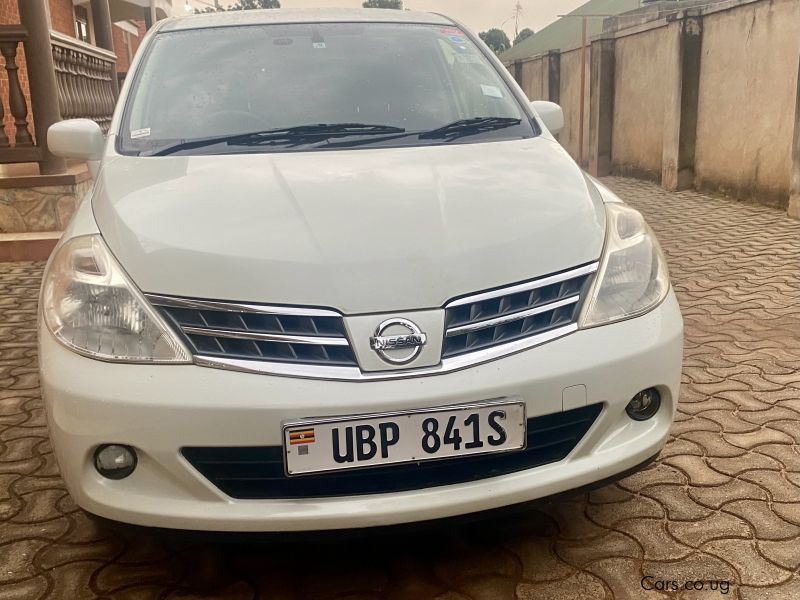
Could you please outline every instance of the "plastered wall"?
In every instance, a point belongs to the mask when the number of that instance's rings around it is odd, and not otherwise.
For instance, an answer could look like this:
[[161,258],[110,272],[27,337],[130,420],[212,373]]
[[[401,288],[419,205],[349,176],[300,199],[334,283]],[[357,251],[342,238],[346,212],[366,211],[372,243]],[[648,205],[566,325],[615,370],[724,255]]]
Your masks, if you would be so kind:
[[670,70],[670,61],[678,60],[670,50],[673,46],[670,42],[668,27],[663,27],[619,38],[615,42],[615,70],[612,151],[612,160],[615,170],[626,173],[658,180],[662,169],[662,155],[665,118],[665,99],[670,91],[668,87],[670,80],[663,75]]
[[791,152],[800,47],[800,2],[793,0],[774,0],[744,5],[733,10],[715,13],[704,17],[695,168],[696,185],[701,188],[719,190],[741,198],[754,198],[766,203],[784,206],[788,198],[791,166]]

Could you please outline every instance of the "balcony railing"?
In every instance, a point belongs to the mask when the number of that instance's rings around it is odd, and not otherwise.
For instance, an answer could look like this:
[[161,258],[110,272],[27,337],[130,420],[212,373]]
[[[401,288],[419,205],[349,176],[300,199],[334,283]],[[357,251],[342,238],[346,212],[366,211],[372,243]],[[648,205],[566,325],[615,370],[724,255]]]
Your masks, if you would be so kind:
[[[28,104],[19,79],[17,62],[20,47],[27,38],[27,33],[24,27],[17,25],[1,25],[0,30],[0,50],[5,62],[4,67],[7,77],[7,86],[3,86],[4,98],[0,98],[0,163],[10,163],[33,162],[40,160],[41,156],[41,150],[35,146],[28,124]],[[13,124],[10,137],[5,128],[6,115],[5,108],[6,103],[13,118]]]
[[[114,53],[51,31],[50,36],[60,115],[62,119],[79,118],[88,118],[97,122],[105,133],[109,128],[115,104],[115,89],[113,85],[116,57]],[[0,54],[3,58],[6,80],[0,86],[0,164],[9,163],[38,162],[43,159],[42,140],[35,140],[31,132],[32,128],[31,109],[19,76],[19,61],[28,37],[26,29],[20,25],[0,25]],[[6,123],[6,107],[12,118]],[[33,67],[28,63],[28,71]]]
[[92,119],[99,124],[105,134],[108,130],[114,109],[115,101],[114,82],[116,57],[114,53],[82,42],[78,40],[55,32],[51,32],[51,41],[61,115],[63,119],[80,118]]

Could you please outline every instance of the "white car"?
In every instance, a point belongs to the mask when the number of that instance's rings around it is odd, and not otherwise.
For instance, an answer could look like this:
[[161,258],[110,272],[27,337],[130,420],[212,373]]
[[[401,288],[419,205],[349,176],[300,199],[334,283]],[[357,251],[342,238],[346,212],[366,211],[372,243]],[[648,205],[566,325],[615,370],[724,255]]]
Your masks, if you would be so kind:
[[666,442],[678,398],[682,355],[682,320],[659,245],[641,215],[583,172],[552,137],[564,123],[560,107],[529,101],[489,49],[462,25],[444,16],[406,11],[265,10],[217,14],[162,21],[148,35],[128,76],[106,138],[91,120],[64,121],[49,129],[49,146],[56,154],[95,162],[96,181],[47,265],[42,288],[40,330],[41,375],[50,431],[62,475],[77,505],[110,520],[167,528],[237,531],[286,531],[368,527],[440,518],[520,503],[616,476],[654,458]]

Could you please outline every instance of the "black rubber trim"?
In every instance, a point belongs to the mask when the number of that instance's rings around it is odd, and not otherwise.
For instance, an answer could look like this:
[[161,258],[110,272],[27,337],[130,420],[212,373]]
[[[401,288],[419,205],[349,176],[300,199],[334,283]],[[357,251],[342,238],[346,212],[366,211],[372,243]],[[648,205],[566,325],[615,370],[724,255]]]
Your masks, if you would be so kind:
[[283,447],[183,447],[181,452],[188,462],[213,484],[230,497],[240,499],[286,499],[340,497],[398,492],[471,482],[513,473],[560,461],[566,458],[584,436],[602,411],[602,403],[567,411],[528,419],[527,428],[527,447],[519,451],[370,468],[298,477],[287,477],[284,472]]

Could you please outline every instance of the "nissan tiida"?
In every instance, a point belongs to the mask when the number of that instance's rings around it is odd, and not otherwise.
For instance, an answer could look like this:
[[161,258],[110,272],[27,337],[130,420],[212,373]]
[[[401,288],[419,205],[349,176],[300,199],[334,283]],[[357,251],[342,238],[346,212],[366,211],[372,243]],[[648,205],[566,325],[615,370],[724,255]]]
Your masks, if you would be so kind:
[[41,374],[50,432],[62,475],[75,502],[92,514],[122,522],[170,528],[239,531],[284,531],[366,527],[442,518],[524,502],[619,475],[653,458],[667,440],[678,396],[682,351],[682,321],[659,244],[641,215],[580,169],[555,139],[565,117],[556,104],[529,101],[492,52],[462,24],[440,15],[390,10],[269,10],[214,14],[158,22],[147,36],[128,74],[107,134],[90,120],[63,121],[49,129],[49,149],[62,156],[89,161],[96,180],[47,265],[41,296],[40,341]]

